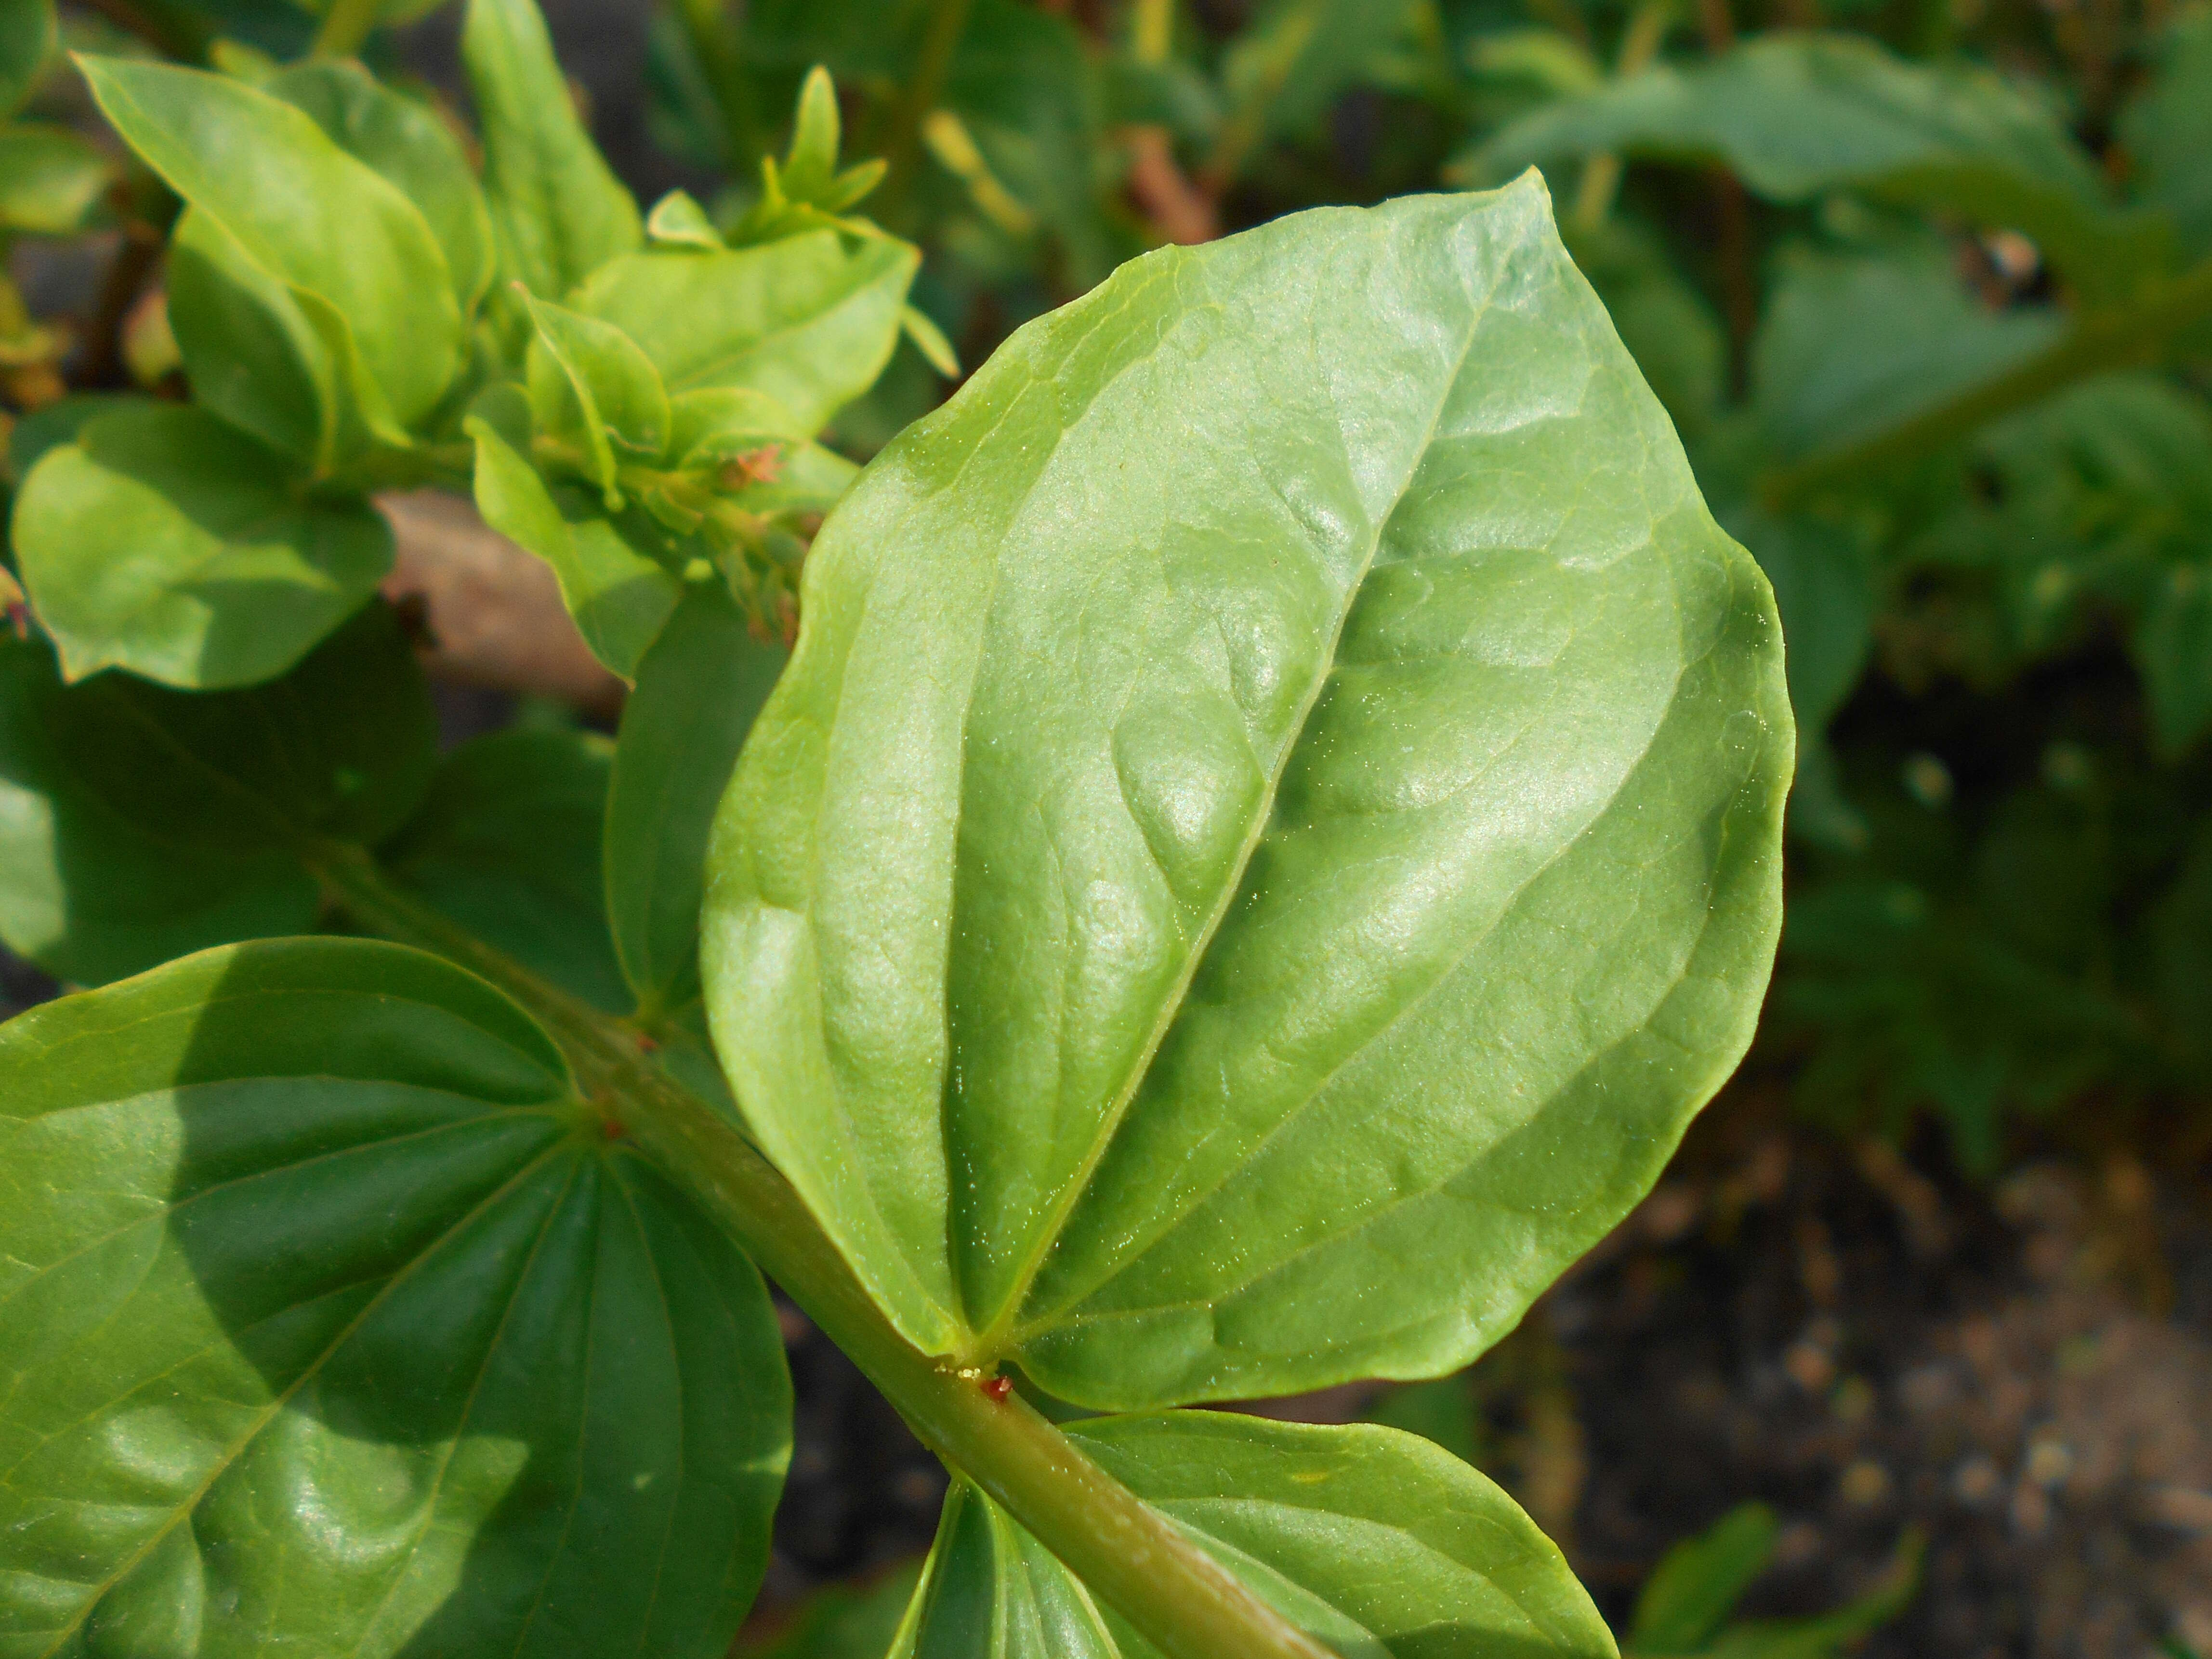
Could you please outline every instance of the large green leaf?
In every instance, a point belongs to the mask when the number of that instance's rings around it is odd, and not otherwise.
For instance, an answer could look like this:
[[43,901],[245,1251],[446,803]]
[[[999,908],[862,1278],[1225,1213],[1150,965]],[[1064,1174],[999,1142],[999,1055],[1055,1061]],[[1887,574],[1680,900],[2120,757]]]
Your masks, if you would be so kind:
[[392,833],[421,801],[434,759],[435,726],[429,696],[409,643],[385,607],[373,605],[280,680],[246,690],[191,695],[112,674],[64,688],[43,644],[0,638],[0,934],[9,948],[70,981],[100,984],[209,945],[310,929],[317,914],[317,894],[301,854],[321,837],[371,844]]
[[640,245],[643,231],[635,201],[612,173],[578,119],[542,17],[532,0],[469,0],[461,40],[484,149],[485,185],[505,270],[538,296],[558,299],[605,262]]
[[495,262],[492,227],[485,202],[457,137],[430,108],[384,88],[356,63],[316,62],[292,65],[270,81],[265,89],[305,111],[332,141],[400,189],[422,214],[444,254],[457,302],[464,316],[471,313],[490,284]]
[[[1351,1659],[1521,1659],[1571,1655],[1613,1659],[1612,1636],[1559,1552],[1506,1495],[1480,1474],[1419,1437],[1382,1427],[1290,1425],[1216,1413],[1176,1413],[1073,1423],[1069,1437],[1292,1622]],[[1154,1650],[1091,1598],[1055,1560],[983,1495],[963,1482],[948,1501],[938,1540],[893,1659],[1153,1659]]]
[[1898,202],[1946,208],[1984,224],[2022,230],[2078,285],[2118,293],[2160,251],[2157,227],[2125,219],[2111,206],[2094,160],[2070,138],[2054,109],[1986,71],[1908,64],[1862,37],[1778,32],[1743,44],[1724,58],[1684,70],[1666,64],[1533,112],[1489,139],[1463,164],[1472,176],[1504,177],[1528,165],[1606,151],[1729,165],[1753,191],[1790,203],[1834,191],[1856,191]]
[[26,480],[15,504],[12,533],[21,577],[72,680],[113,665],[176,687],[215,689],[253,684],[281,674],[368,599],[389,568],[392,547],[387,524],[367,502],[303,500],[292,464],[211,415],[193,407],[149,404],[103,415],[84,426],[74,443],[49,451]]
[[2171,214],[2189,251],[2197,253],[2212,252],[2212,171],[2203,164],[2212,151],[2212,11],[2196,9],[2179,14],[2159,46],[2157,72],[2121,117],[2122,137],[2141,175],[2140,192],[2144,201]]
[[784,665],[784,649],[757,639],[724,585],[717,581],[692,586],[638,668],[635,689],[623,708],[606,811],[605,906],[625,975],[641,1007],[671,1009],[696,995],[699,927],[706,854],[714,811],[743,743]]
[[442,250],[423,215],[396,185],[340,147],[301,108],[228,77],[168,65],[119,59],[86,58],[82,68],[103,112],[132,147],[186,200],[217,221],[264,270],[291,289],[341,356],[356,353],[389,417],[404,427],[420,419],[439,401],[460,366],[467,328]]
[[360,1656],[720,1656],[766,1563],[769,1522],[788,1450],[789,1390],[773,1311],[750,1263],[623,1142],[607,1139],[545,1033],[489,987],[434,957],[378,942],[277,940],[202,953],[121,985],[45,1005],[0,1030],[0,1653],[235,1656],[282,1651]]
[[1093,1406],[1241,1396],[1456,1367],[1512,1326],[1530,1297],[1635,1201],[1749,1037],[1778,924],[1778,828],[1791,738],[1771,598],[1753,562],[1712,525],[1668,425],[1556,237],[1540,184],[1306,214],[1200,249],[1159,251],[1020,333],[951,401],[880,455],[826,523],[806,565],[799,647],[749,742],[717,823],[702,951],[717,1046],[754,1129],[902,1331],[930,1351],[1018,1358],[1054,1394]]
[[622,258],[595,274],[572,301],[582,312],[615,325],[645,350],[673,394],[712,387],[750,387],[775,398],[809,433],[819,430],[838,409],[872,386],[897,343],[900,313],[920,258],[913,246],[884,236],[851,237],[824,228],[754,247],[718,252],[653,252]]
[[392,874],[481,940],[573,994],[610,1012],[627,1012],[632,1006],[612,949],[602,896],[601,852],[612,746],[597,734],[575,731],[514,729],[477,738],[444,756],[419,811],[379,854]]

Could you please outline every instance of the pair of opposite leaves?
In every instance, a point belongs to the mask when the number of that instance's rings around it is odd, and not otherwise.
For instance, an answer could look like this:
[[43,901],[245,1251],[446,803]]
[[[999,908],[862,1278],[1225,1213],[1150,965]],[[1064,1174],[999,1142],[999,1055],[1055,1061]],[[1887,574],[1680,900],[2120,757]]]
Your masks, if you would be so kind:
[[[1778,921],[1778,823],[1791,745],[1771,599],[1750,562],[1707,518],[1672,434],[1552,233],[1540,186],[1304,216],[1204,250],[1154,255],[1016,338],[952,404],[886,450],[825,528],[808,567],[803,640],[732,780],[710,857],[702,957],[718,1042],[752,1127],[897,1327],[929,1352],[1018,1365],[1079,1402],[1143,1409],[1462,1364],[1638,1196],[1747,1038]],[[316,999],[455,971],[356,944],[248,947],[81,999],[173,998],[167,1033],[57,1063],[45,1016],[23,1022],[5,1059],[49,1081],[9,1097],[27,1184],[7,1319],[9,1463],[53,1611],[45,1651],[198,1607],[187,1653],[235,1646],[241,1607],[267,1631],[340,1621],[366,1652],[467,1631],[523,1651],[555,1640],[708,1652],[750,1595],[787,1434],[781,1369],[752,1278],[629,1153],[594,1140],[528,1023],[444,981],[421,992],[432,1027],[494,1026],[498,1042],[388,1026],[376,995],[319,1024]],[[1382,1469],[1407,1516],[1334,1512],[1238,1490],[1240,1457],[1127,1455],[1125,1475],[1337,1646],[1401,1654],[1606,1645],[1559,1558],[1471,1471],[1422,1498],[1408,1450],[1357,1435],[1325,1449],[1343,1469]],[[1083,1597],[963,1495],[907,1636],[1019,1651],[1018,1613]],[[331,1249],[288,1249],[299,1285],[270,1273],[254,1198],[306,1182],[332,1219]],[[235,1053],[232,997],[298,999],[297,1054]],[[997,1549],[990,1619],[933,1623],[979,1550]],[[383,1164],[412,1226],[337,1237],[380,1198],[340,1176]],[[1208,1433],[1265,1449],[1266,1432],[1169,1416],[1098,1433],[1163,1443]],[[1294,1545],[1241,1547],[1173,1506],[1246,1510]],[[441,1339],[476,1370],[459,1393],[410,1379]],[[642,1537],[651,1594],[590,1600]],[[153,1307],[176,1329],[176,1352],[119,1337]],[[142,1166],[127,1181],[104,1157],[126,1141]],[[1479,1588],[1463,1613],[1438,1574]]]

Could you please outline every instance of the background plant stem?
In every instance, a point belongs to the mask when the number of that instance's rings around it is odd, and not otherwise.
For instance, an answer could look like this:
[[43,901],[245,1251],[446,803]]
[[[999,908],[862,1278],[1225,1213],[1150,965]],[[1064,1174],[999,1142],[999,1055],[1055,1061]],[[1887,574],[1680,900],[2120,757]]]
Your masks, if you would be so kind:
[[356,56],[377,23],[382,0],[331,0],[311,49],[311,56],[317,60]]
[[310,860],[328,896],[357,921],[383,935],[441,953],[490,981],[534,1013],[561,1044],[587,1098],[702,1206],[865,1372],[930,1449],[988,1494],[1170,1659],[1328,1659],[1327,1652],[1262,1603],[1155,1511],[1109,1475],[1017,1395],[996,1401],[980,1386],[986,1378],[915,1349],[889,1323],[794,1190],[721,1113],[675,1084],[649,1058],[634,1026],[589,1007],[533,975],[389,883],[372,858],[356,847],[319,848]]
[[895,108],[884,149],[888,169],[877,204],[877,217],[896,228],[915,184],[921,160],[922,123],[941,99],[957,46],[966,25],[973,0],[933,0],[912,74]]

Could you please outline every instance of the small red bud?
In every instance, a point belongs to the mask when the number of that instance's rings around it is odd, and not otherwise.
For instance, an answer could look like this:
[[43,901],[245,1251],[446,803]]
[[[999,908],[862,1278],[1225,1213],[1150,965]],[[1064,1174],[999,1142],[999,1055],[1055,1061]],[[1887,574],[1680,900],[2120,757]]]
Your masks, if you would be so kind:
[[978,1382],[981,1391],[994,1401],[1004,1402],[1009,1396],[1012,1389],[1011,1378],[1002,1375],[982,1379]]

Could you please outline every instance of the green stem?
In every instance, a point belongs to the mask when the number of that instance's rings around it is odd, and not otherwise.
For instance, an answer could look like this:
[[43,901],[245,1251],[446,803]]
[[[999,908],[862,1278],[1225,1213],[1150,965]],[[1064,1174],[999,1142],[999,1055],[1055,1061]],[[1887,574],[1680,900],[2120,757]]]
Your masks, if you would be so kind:
[[373,931],[441,953],[491,981],[534,1013],[558,1040],[587,1097],[713,1216],[872,1381],[928,1448],[994,1499],[1170,1659],[1328,1659],[1325,1651],[1263,1603],[1017,1396],[994,1399],[981,1376],[914,1347],[892,1327],[794,1190],[724,1115],[672,1081],[645,1054],[636,1026],[580,1004],[391,884],[370,856],[353,847],[323,847],[312,865],[331,898]]
[[966,27],[973,0],[933,0],[915,66],[896,106],[885,151],[888,167],[884,183],[877,199],[876,215],[887,225],[896,226],[913,188],[920,166],[923,122],[940,100],[959,40]]
[[327,59],[356,56],[378,22],[383,0],[331,0],[312,46],[310,56],[315,59]]
[[1771,471],[1759,483],[1759,496],[1771,509],[1787,510],[1814,495],[1887,466],[1948,448],[1990,421],[2039,401],[2078,380],[2114,369],[2152,364],[2160,360],[2175,335],[2212,313],[2212,258],[2166,281],[2122,309],[2102,310],[2082,317],[2063,341],[2017,368],[1868,439]]

